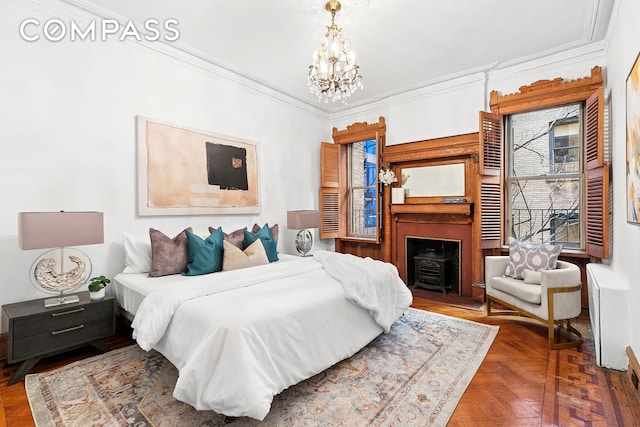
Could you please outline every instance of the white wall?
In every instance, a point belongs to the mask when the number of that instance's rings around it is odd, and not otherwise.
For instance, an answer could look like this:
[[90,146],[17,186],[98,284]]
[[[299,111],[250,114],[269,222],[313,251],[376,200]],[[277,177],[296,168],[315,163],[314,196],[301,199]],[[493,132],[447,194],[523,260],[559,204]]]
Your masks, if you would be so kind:
[[[610,91],[612,109],[613,145],[612,149],[613,195],[613,255],[611,259],[611,266],[621,279],[628,282],[630,289],[629,307],[630,325],[640,325],[640,311],[637,306],[640,302],[640,265],[637,255],[640,251],[640,226],[626,222],[626,108],[626,79],[636,58],[640,51],[640,33],[637,28],[640,11],[640,3],[636,0],[618,0],[617,5],[618,9],[612,18],[610,26],[610,38],[607,50],[607,85]],[[640,328],[630,326],[630,344],[636,356],[640,356]]]
[[478,112],[484,108],[484,74],[476,74],[471,76],[452,80],[399,95],[374,103],[359,107],[355,107],[345,112],[337,113],[332,116],[332,125],[342,130],[349,124],[362,121],[369,123],[377,122],[379,117],[383,116],[387,125],[386,144],[391,145],[467,133],[478,132]]
[[[0,157],[0,191],[3,200],[0,215],[0,305],[45,296],[31,286],[28,274],[32,262],[42,251],[20,251],[17,241],[17,213],[21,211],[96,210],[105,213],[105,244],[81,247],[93,260],[93,273],[113,276],[123,268],[122,232],[127,231],[144,237],[151,226],[172,235],[191,225],[197,234],[208,235],[207,226],[220,226],[229,231],[255,223],[280,223],[279,251],[295,254],[293,242],[296,231],[286,229],[286,210],[318,208],[319,168],[319,141],[330,139],[327,117],[322,113],[198,61],[186,62],[133,41],[62,41],[54,43],[44,39],[30,43],[19,37],[18,27],[25,18],[35,18],[43,22],[52,17],[64,19],[90,19],[64,4],[53,1],[44,4],[34,0],[19,1],[0,0],[0,139],[2,146]],[[256,141],[258,145],[262,210],[260,215],[193,216],[189,217],[138,217],[136,211],[136,146],[135,115],[142,115],[168,122]],[[320,241],[314,247],[318,249],[333,242]],[[162,50],[177,55],[170,47]]]

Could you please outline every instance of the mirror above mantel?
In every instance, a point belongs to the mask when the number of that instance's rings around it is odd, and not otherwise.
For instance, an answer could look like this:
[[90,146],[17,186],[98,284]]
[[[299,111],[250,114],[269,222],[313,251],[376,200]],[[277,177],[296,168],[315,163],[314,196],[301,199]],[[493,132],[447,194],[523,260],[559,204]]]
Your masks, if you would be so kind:
[[426,197],[465,198],[465,163],[461,163],[443,164],[430,166],[410,167],[404,167],[399,170],[402,178],[402,187],[405,191],[405,197]]

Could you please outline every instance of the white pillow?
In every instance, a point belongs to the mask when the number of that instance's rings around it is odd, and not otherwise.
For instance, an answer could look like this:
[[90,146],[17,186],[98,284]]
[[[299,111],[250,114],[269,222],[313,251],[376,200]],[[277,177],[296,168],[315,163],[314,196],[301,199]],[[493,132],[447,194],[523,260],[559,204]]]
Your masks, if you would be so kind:
[[541,271],[536,271],[528,269],[524,269],[523,273],[524,279],[524,283],[531,284],[540,284],[541,282]]
[[151,244],[148,238],[144,240],[125,232],[124,235],[125,263],[124,273],[149,273],[151,270]]
[[224,249],[222,270],[225,271],[234,270],[259,265],[270,264],[261,240],[257,239],[243,251],[234,245],[225,240],[223,242]]

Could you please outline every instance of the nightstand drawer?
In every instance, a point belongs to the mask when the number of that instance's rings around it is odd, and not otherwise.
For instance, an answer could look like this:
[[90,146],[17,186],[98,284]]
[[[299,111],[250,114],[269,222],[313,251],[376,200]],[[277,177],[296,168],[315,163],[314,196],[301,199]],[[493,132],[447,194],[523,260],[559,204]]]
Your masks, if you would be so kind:
[[105,319],[110,322],[113,317],[113,303],[110,299],[89,305],[77,306],[70,306],[39,314],[33,316],[13,319],[13,336],[14,340],[39,334],[67,329],[85,323],[85,324],[96,320]]
[[107,336],[111,335],[115,332],[113,326],[112,318],[106,318],[102,320],[77,324],[70,327],[52,331],[14,340],[13,345],[12,352],[13,354],[8,357],[12,360],[22,360],[48,353],[54,352],[92,341]]

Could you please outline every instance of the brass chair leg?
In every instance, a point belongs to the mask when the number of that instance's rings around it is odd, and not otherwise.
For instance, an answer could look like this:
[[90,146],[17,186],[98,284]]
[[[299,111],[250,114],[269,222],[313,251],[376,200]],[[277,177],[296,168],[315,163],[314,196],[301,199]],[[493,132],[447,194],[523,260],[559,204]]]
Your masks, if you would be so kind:
[[567,319],[565,328],[568,333],[572,333],[575,337],[575,339],[571,341],[564,343],[556,343],[554,334],[555,332],[555,327],[554,322],[549,322],[549,348],[554,350],[578,347],[583,344],[583,340],[580,332],[572,326],[571,327],[570,319]]
[[[582,346],[583,340],[580,332],[571,325],[570,319],[565,320],[566,324],[565,329],[571,334],[573,334],[575,339],[564,343],[556,343],[555,328],[556,323],[562,327],[562,321],[554,321],[552,316],[553,312],[553,293],[558,292],[555,290],[550,292],[549,307],[549,321],[522,310],[516,308],[500,300],[495,301],[493,297],[487,296],[487,316],[498,315],[507,315],[512,314],[521,315],[535,319],[547,325],[548,329],[548,343],[549,349],[555,350]],[[492,313],[491,305],[494,301],[513,310],[508,312]],[[572,291],[579,290],[580,286],[573,288],[565,288],[560,290],[561,292],[565,289],[569,289]]]

